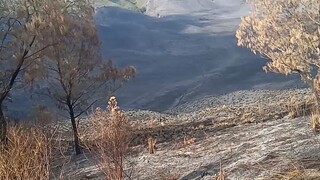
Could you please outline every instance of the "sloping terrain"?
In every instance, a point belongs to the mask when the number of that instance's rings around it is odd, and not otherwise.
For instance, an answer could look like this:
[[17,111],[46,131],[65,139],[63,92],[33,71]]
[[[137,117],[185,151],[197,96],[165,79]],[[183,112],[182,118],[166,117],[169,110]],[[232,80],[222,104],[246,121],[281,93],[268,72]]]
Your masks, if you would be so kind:
[[266,61],[259,57],[254,55],[246,49],[237,47],[234,33],[240,20],[240,17],[248,13],[248,7],[240,0],[230,0],[226,1],[220,0],[153,0],[146,3],[146,14],[115,7],[97,8],[96,18],[99,25],[99,32],[103,46],[102,51],[105,57],[114,60],[119,66],[134,65],[138,71],[136,78],[123,87],[116,95],[123,107],[137,109],[149,109],[159,111],[169,110],[181,104],[209,95],[220,95],[239,90],[254,89],[279,89],[300,86],[296,81],[297,77],[287,77],[270,73],[266,74],[261,70]]
[[169,145],[160,145],[156,154],[150,155],[145,152],[139,153],[132,161],[137,163],[135,168],[137,175],[141,179],[153,179],[159,176],[157,173],[170,175],[178,174],[181,179],[189,180],[194,179],[212,179],[219,171],[220,165],[220,161],[229,179],[271,179],[271,177],[284,171],[292,170],[302,170],[300,168],[312,168],[319,169],[319,153],[317,153],[320,146],[318,136],[314,136],[310,130],[308,118],[300,118],[296,119],[284,119],[256,124],[244,125],[228,128],[214,132],[207,132],[205,138],[196,140],[196,142],[186,147]]
[[[220,169],[220,162],[228,179],[239,179],[243,180],[260,179],[268,180],[273,179],[288,179],[292,178],[301,179],[320,179],[320,167],[318,150],[320,146],[319,135],[314,135],[311,130],[309,117],[300,116],[293,119],[288,116],[291,105],[295,106],[295,102],[303,102],[310,98],[309,88],[300,90],[268,91],[242,91],[207,99],[209,104],[188,103],[193,109],[181,107],[175,111],[177,115],[161,114],[165,117],[163,125],[157,118],[159,114],[148,111],[128,112],[131,119],[136,120],[140,128],[150,127],[150,122],[153,127],[134,132],[141,134],[145,133],[147,136],[139,136],[140,140],[137,144],[131,147],[131,154],[127,160],[126,171],[133,179],[150,180],[148,179],[163,180],[172,177],[184,180],[198,180],[213,179]],[[94,166],[89,154],[75,158],[66,165],[65,176],[77,179],[83,178],[92,179],[102,179],[98,169]],[[153,136],[158,142],[155,154],[148,154],[145,144],[148,136]],[[188,144],[184,144],[184,138],[194,139]],[[301,111],[308,112],[307,108]]]
[[93,3],[93,4],[95,7],[96,8],[108,6],[112,6],[125,8],[129,10],[140,12],[145,12],[145,8],[147,1],[148,0],[94,0]]
[[[102,4],[97,5],[96,16],[99,34],[102,44],[102,53],[106,59],[112,59],[118,66],[133,65],[138,69],[137,77],[121,88],[116,94],[122,107],[126,109],[141,109],[159,111],[170,111],[181,105],[204,97],[225,94],[239,90],[258,89],[281,89],[304,86],[299,81],[298,77],[294,76],[287,77],[272,73],[266,74],[261,70],[266,61],[259,56],[255,56],[247,49],[237,47],[234,34],[241,16],[248,13],[248,7],[240,0],[152,0],[130,1],[124,0],[104,1],[95,1]],[[14,103],[7,102],[8,110],[6,115],[10,116],[26,117],[32,113],[32,99],[25,97],[25,89],[14,91],[12,98]],[[37,101],[49,106],[51,111],[56,105],[49,99],[32,97]],[[131,5],[140,8],[145,8],[145,14],[132,9]],[[97,105],[105,106],[103,102]]]

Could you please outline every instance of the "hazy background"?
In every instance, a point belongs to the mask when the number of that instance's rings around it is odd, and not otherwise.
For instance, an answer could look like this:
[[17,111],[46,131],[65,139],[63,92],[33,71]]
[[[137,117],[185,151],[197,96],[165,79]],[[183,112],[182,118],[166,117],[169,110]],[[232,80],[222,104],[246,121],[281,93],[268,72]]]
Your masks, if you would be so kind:
[[[254,89],[279,89],[302,86],[297,77],[288,77],[271,73],[265,74],[262,69],[266,61],[260,57],[253,55],[248,49],[236,47],[235,31],[240,21],[240,17],[246,15],[249,11],[249,7],[240,0],[130,0],[114,0],[110,1],[102,0],[95,0],[96,12],[95,16],[102,45],[102,52],[105,58],[113,60],[118,66],[133,65],[139,70],[137,76],[116,93],[121,107],[125,109],[147,109],[157,111],[165,111],[184,103],[202,97],[220,95],[239,90]],[[12,97],[12,102],[7,103],[9,111],[6,115],[24,117],[33,107],[25,89],[20,90],[16,89]],[[41,97],[42,103],[53,109],[54,105],[51,100]],[[106,102],[101,102],[100,106],[105,106]]]
[[[128,108],[138,108],[162,111],[169,109],[185,102],[205,96],[225,94],[234,91],[246,89],[278,89],[301,86],[296,79],[270,73],[265,75],[262,68],[266,61],[259,57],[254,55],[247,49],[236,47],[235,31],[240,21],[240,17],[246,15],[249,11],[249,7],[241,0],[148,0],[138,1],[136,9],[119,1],[124,6],[131,10],[120,8],[113,3],[114,7],[101,7],[97,9],[96,19],[99,25],[99,32],[103,46],[103,55],[113,60],[120,66],[128,64],[134,65],[138,70],[137,77],[119,91],[117,95],[122,106]],[[142,9],[145,13],[138,12]]]

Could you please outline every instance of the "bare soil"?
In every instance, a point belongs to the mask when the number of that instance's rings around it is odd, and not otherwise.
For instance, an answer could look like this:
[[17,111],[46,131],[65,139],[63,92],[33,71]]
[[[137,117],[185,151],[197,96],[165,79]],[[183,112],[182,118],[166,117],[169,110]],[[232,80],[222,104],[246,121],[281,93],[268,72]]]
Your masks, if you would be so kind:
[[[301,113],[295,118],[289,115],[292,104],[298,107],[300,102],[307,101],[310,97],[308,88],[300,90],[266,91],[241,91],[218,97],[208,97],[192,103],[186,104],[166,114],[161,114],[149,111],[132,111],[127,113],[136,128],[131,146],[131,153],[127,160],[126,171],[127,179],[167,179],[172,178],[189,180],[194,179],[213,179],[220,169],[220,162],[226,174],[228,179],[250,180],[255,179],[320,179],[320,155],[319,151],[320,145],[320,136],[312,133],[308,114],[301,115]],[[71,161],[65,165],[64,176],[70,179],[103,179],[88,153],[82,156],[73,157]],[[157,139],[156,154],[148,154],[146,147],[146,138],[151,136]],[[185,144],[185,138],[192,139],[191,143]],[[82,121],[83,128],[87,121]],[[306,112],[309,110],[300,108]]]

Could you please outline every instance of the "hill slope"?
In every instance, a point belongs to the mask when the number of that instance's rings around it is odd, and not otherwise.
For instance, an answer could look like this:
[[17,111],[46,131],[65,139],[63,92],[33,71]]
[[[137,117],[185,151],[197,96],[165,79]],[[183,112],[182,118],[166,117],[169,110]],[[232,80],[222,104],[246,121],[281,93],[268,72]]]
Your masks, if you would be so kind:
[[237,47],[234,33],[240,20],[240,17],[248,12],[248,7],[240,0],[195,0],[153,0],[146,3],[146,13],[144,14],[116,7],[106,7],[98,9],[96,16],[99,27],[99,32],[103,47],[104,56],[113,60],[120,66],[128,64],[136,66],[138,70],[136,78],[118,92],[119,101],[125,108],[140,108],[161,111],[168,110],[186,102],[210,95],[219,95],[239,90],[252,89],[280,89],[297,86],[297,81],[290,78],[274,74],[266,74],[261,70],[265,61],[258,56],[253,55],[249,50]]
[[[166,118],[165,124],[161,126],[157,118],[158,114],[150,112],[128,112],[134,122],[139,124],[139,130],[134,132],[140,138],[139,145],[131,147],[132,153],[128,159],[126,171],[132,177],[126,179],[150,179],[161,180],[173,177],[183,180],[212,180],[219,171],[221,162],[228,179],[288,179],[292,178],[301,179],[320,179],[319,155],[318,150],[320,146],[319,135],[313,135],[310,128],[309,117],[300,117],[290,120],[286,105],[293,105],[290,99],[294,97],[301,102],[305,99],[310,98],[310,89],[301,90],[269,91],[242,91],[233,93],[207,100],[207,104],[200,106],[195,102],[188,105],[194,108],[189,113],[190,108],[179,107],[176,115],[161,115]],[[65,176],[80,179],[85,177],[89,179],[102,179],[97,168],[93,165],[89,155],[79,156],[66,165]],[[148,136],[153,136],[157,141],[157,148],[155,154],[148,154],[145,146]],[[184,144],[184,138],[195,138],[188,144]],[[153,124],[152,129],[149,124]]]
[[145,7],[147,0],[94,0],[93,3],[96,8],[107,6],[113,6],[125,8],[134,11],[141,12],[145,12]]

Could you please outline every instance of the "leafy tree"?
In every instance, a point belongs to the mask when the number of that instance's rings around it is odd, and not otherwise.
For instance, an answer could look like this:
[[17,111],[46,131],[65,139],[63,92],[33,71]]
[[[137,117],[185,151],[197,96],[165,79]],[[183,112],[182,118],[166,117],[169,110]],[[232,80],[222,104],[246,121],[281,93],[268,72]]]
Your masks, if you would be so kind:
[[107,95],[120,87],[125,82],[134,76],[136,69],[130,66],[122,69],[117,68],[112,65],[111,61],[106,62],[102,61],[100,54],[100,45],[97,34],[95,23],[93,19],[93,8],[88,0],[78,0],[66,7],[65,0],[56,0],[48,2],[55,8],[48,10],[48,18],[58,19],[58,21],[53,23],[47,32],[48,36],[47,41],[52,43],[57,41],[60,43],[47,50],[47,59],[45,65],[48,71],[46,79],[49,84],[46,95],[54,99],[61,110],[68,112],[68,117],[71,121],[74,137],[76,155],[81,153],[78,129],[76,119],[85,113],[95,103],[102,99],[105,99]]
[[44,9],[48,8],[44,0],[0,0],[0,140],[5,142],[7,133],[7,124],[4,113],[4,106],[11,92],[15,88],[19,88],[16,84],[22,80],[22,76],[26,82],[30,82],[37,77],[41,76],[41,72],[35,71],[35,69],[39,69],[42,62],[43,52],[49,47],[50,47],[57,42],[45,42],[46,36],[42,33],[44,29],[48,28],[48,25],[56,21],[56,19],[48,18],[43,18],[43,15],[47,13]]
[[[239,46],[244,46],[250,48],[254,53],[258,53],[266,57],[269,61],[264,68],[264,70],[288,75],[294,73],[298,73],[303,81],[309,84],[311,88],[315,102],[316,114],[319,115],[319,105],[320,101],[319,97],[320,83],[320,51],[319,47],[320,43],[320,1],[316,0],[250,0],[252,7],[251,13],[247,16],[242,18],[239,28],[236,33]],[[316,126],[312,127],[315,131]],[[316,122],[319,123],[319,118]]]

